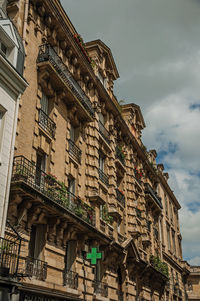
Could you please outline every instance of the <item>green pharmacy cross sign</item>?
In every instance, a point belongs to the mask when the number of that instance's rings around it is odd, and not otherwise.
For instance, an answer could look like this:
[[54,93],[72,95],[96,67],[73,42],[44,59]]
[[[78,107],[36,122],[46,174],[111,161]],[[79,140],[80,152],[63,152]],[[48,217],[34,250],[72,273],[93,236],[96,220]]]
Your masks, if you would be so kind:
[[91,264],[92,264],[96,265],[97,263],[97,259],[102,259],[102,253],[98,253],[97,248],[92,248],[92,249],[91,253],[87,253],[86,256],[86,258],[91,260]]

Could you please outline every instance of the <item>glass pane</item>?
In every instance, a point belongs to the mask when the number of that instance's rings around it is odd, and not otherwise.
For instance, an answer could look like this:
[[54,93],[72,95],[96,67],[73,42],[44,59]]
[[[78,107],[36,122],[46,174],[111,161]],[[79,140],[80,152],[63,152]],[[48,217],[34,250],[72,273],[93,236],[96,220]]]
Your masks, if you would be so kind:
[[41,108],[48,116],[48,100],[47,96],[43,93],[42,92],[41,104]]

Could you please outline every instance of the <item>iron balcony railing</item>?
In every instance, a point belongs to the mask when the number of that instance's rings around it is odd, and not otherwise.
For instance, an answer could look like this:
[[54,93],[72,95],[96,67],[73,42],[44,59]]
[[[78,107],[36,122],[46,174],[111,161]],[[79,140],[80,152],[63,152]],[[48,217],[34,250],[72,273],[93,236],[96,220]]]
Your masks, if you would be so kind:
[[116,149],[116,158],[119,159],[122,164],[125,165],[125,155],[123,151],[121,150],[119,146],[117,146]]
[[94,283],[94,291],[95,293],[100,295],[106,298],[107,296],[108,298],[108,285],[106,283],[98,281],[95,280]]
[[19,257],[21,244],[21,240],[17,240],[19,239],[13,241],[5,238],[0,237],[0,276],[4,277],[8,277],[9,276],[13,277],[17,276],[19,261]]
[[37,259],[29,257],[26,257],[25,260],[25,275],[31,278],[31,277],[35,277],[37,280],[41,280],[43,281],[46,279],[47,275],[47,262]]
[[82,153],[78,146],[76,146],[76,145],[70,138],[69,141],[69,152],[72,157],[79,163],[81,163],[81,155]]
[[116,192],[117,201],[121,203],[124,208],[125,206],[125,197],[123,193],[122,193],[117,187]]
[[56,125],[52,119],[50,118],[49,117],[44,111],[40,109],[39,112],[39,125],[53,138],[55,137]]
[[99,132],[104,139],[109,145],[110,143],[110,139],[109,138],[110,134],[109,133],[102,122],[100,120],[99,123]]
[[53,176],[49,175],[40,169],[37,168],[36,165],[31,162],[23,156],[18,156],[14,158],[12,178],[12,183],[19,182],[25,182],[29,186],[30,186],[36,191],[47,197],[49,199],[55,202],[79,217],[88,223],[94,226],[96,225],[95,218],[95,213],[94,209],[85,203],[79,198],[69,191],[64,184],[60,184]]
[[107,186],[109,186],[109,183],[108,176],[105,174],[104,173],[101,169],[97,170],[99,171],[99,179]]
[[146,184],[145,191],[145,193],[152,195],[151,196],[159,207],[162,209],[163,208],[161,200],[162,202],[162,199],[156,194],[158,193],[154,191],[152,187],[148,184]]
[[73,289],[77,289],[78,287],[78,273],[76,273],[70,270],[66,270],[68,271],[64,271],[63,276],[63,280],[64,286],[67,286]]
[[54,48],[52,47],[48,44],[44,44],[39,47],[39,52],[37,60],[37,63],[45,62],[46,61],[50,62],[53,67],[57,72],[58,74],[62,79],[71,91],[77,98],[85,109],[90,115],[90,116],[94,117],[94,112],[91,101],[89,99],[86,95],[85,93],[77,82],[72,75],[65,64],[64,64],[62,60],[58,55]]

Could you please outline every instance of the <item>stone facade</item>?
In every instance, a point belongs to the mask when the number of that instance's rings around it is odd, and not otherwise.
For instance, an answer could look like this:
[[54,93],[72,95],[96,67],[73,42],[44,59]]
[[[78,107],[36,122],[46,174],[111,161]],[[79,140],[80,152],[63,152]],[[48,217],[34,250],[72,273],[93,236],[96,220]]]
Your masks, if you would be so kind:
[[[98,40],[84,44],[67,16],[58,0],[33,1],[11,0],[8,6],[8,12],[22,36],[25,44],[26,58],[24,75],[29,84],[20,102],[17,130],[17,135],[8,213],[9,222],[22,237],[19,264],[16,274],[20,277],[19,300],[157,300],[164,299],[185,300],[184,283],[185,270],[182,264],[181,246],[178,216],[179,204],[167,183],[167,175],[163,173],[163,166],[156,166],[156,151],[151,149],[148,153],[141,140],[142,130],[145,126],[140,108],[137,104],[120,105],[113,93],[113,83],[119,76],[111,51],[102,41]],[[170,223],[170,235],[175,235],[176,249],[168,248],[167,241],[167,223]],[[87,255],[94,248],[103,255],[93,266]],[[174,290],[174,281],[168,286],[168,269],[172,280],[171,272],[177,276],[179,295]],[[165,195],[173,210],[173,224],[165,212]]]
[[187,290],[188,300],[192,301],[195,300],[200,300],[200,266],[190,266],[189,269],[190,273],[188,278],[187,280],[187,284],[186,288]]

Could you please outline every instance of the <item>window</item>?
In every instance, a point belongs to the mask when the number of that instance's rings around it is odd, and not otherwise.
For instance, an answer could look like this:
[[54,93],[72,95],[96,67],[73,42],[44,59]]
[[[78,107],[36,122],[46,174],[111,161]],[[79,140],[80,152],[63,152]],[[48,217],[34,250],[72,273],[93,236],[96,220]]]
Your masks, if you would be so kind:
[[37,153],[36,166],[36,174],[35,183],[39,186],[43,183],[44,177],[41,175],[43,174],[42,171],[45,172],[46,168],[46,155],[43,153],[39,152]]
[[105,158],[100,152],[99,157],[99,169],[103,172],[104,172]]
[[40,101],[41,105],[41,109],[47,116],[49,112],[49,101],[47,97],[44,93],[42,93],[42,97]]
[[74,143],[75,141],[75,129],[71,124],[70,133],[70,138]]
[[76,258],[76,241],[71,240],[69,241],[68,241],[66,249],[65,264],[65,270],[68,271],[72,271],[73,269],[73,264]]
[[44,225],[34,225],[31,227],[31,231],[29,245],[29,257],[36,259],[43,260],[43,253],[45,242],[45,236]]
[[99,121],[104,125],[105,124],[105,120],[103,114],[101,113],[99,113]]
[[176,248],[175,237],[175,233],[172,229],[172,236],[173,250],[176,255]]
[[171,222],[173,222],[173,204],[171,202],[170,207],[170,212]]
[[168,246],[168,250],[171,250],[171,246],[170,233],[170,229],[168,225],[167,228],[167,234]]
[[8,49],[4,43],[0,40],[0,51],[5,57],[7,54]]
[[165,208],[166,214],[168,217],[168,202],[166,194],[164,195],[165,203]]
[[75,197],[75,179],[72,177],[71,176],[68,180],[68,185],[69,197],[68,195],[69,201],[69,205],[72,205],[73,202]]

